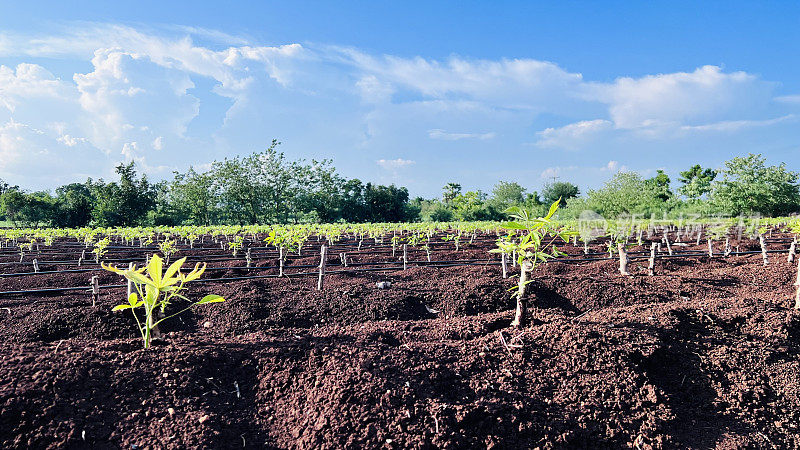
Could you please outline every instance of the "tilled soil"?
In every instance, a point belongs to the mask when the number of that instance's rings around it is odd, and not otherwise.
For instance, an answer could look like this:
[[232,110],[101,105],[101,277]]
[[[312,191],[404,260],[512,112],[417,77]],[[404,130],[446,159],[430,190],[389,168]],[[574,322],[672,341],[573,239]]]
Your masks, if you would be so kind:
[[[630,277],[620,276],[615,261],[546,264],[537,268],[530,291],[529,325],[518,330],[509,327],[515,305],[508,291],[515,278],[502,279],[498,265],[438,268],[412,267],[405,271],[367,272],[328,275],[323,292],[316,291],[316,278],[266,278],[197,285],[190,289],[191,298],[218,292],[227,302],[199,307],[161,326],[165,335],[148,350],[142,349],[129,312],[110,312],[124,298],[124,288],[105,291],[94,308],[87,293],[0,297],[0,448],[377,448],[800,448],[800,313],[792,309],[796,267],[775,254],[765,269],[759,256],[659,259],[655,276],[646,276],[645,261],[633,262]],[[2,290],[85,284],[89,274],[61,274],[1,279]],[[482,247],[440,256],[440,259],[490,259]],[[120,284],[118,275],[102,275],[103,284]],[[214,277],[243,275],[233,268],[215,273]],[[376,289],[376,281],[392,281],[390,289]],[[311,256],[294,264],[314,264]]]

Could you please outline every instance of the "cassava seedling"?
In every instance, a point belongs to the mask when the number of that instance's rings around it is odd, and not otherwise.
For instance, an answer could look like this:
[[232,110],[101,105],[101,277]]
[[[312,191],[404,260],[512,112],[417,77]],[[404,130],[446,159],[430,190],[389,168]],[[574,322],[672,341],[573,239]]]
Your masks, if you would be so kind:
[[175,240],[166,240],[158,244],[159,249],[164,256],[165,260],[165,264],[169,264],[170,259],[171,255],[172,255],[178,252],[178,249],[175,244]]
[[517,206],[508,208],[505,212],[511,216],[512,220],[501,225],[504,229],[518,231],[515,238],[507,237],[499,239],[497,243],[498,248],[489,251],[493,253],[502,253],[515,255],[520,266],[520,274],[517,286],[509,290],[517,289],[515,295],[517,303],[515,317],[512,326],[517,327],[523,326],[525,321],[525,296],[526,286],[532,281],[528,281],[528,274],[533,271],[538,264],[551,258],[566,255],[555,246],[555,241],[560,238],[566,243],[573,232],[560,228],[552,219],[559,206],[561,199],[553,203],[545,217],[535,218],[534,214],[527,209]]
[[[181,269],[186,259],[185,257],[176,261],[163,272],[163,260],[155,253],[147,266],[138,269],[134,266],[124,270],[108,265],[102,264],[103,269],[116,273],[133,282],[136,292],[132,292],[127,299],[128,303],[115,306],[112,311],[130,309],[136,321],[144,343],[144,348],[150,348],[153,331],[164,320],[174,317],[198,305],[221,302],[225,301],[222,296],[211,294],[206,296],[174,314],[155,320],[154,315],[157,310],[163,314],[170,303],[175,297],[188,301],[186,297],[181,294],[186,283],[199,279],[206,269],[206,264],[196,264],[193,270],[187,274],[181,273]],[[138,308],[144,308],[144,316],[141,320],[136,312]]]
[[95,254],[95,262],[98,263],[100,262],[100,258],[102,258],[107,252],[106,248],[110,245],[110,241],[107,237],[98,241],[94,244],[94,248],[91,252]]

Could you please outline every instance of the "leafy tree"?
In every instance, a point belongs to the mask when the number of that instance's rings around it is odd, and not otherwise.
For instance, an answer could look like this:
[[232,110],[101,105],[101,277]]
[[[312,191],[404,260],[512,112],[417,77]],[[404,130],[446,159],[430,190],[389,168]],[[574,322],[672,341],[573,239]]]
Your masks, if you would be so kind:
[[444,203],[448,203],[454,199],[458,195],[461,193],[462,188],[460,184],[452,182],[450,182],[443,187],[443,191],[442,200]]
[[53,221],[53,226],[75,228],[88,226],[92,219],[92,212],[95,201],[91,189],[91,183],[73,183],[56,188],[55,207]]
[[312,164],[305,170],[307,178],[303,185],[304,206],[306,210],[313,211],[320,222],[327,223],[335,222],[342,218],[341,208],[344,200],[343,191],[345,180],[337,174],[331,160],[312,160]]
[[546,204],[550,204],[554,203],[560,199],[562,200],[561,205],[566,206],[569,199],[577,197],[580,194],[578,186],[568,182],[555,182],[546,185],[542,192],[542,202]]
[[725,167],[720,173],[722,178],[716,180],[713,184],[711,201],[718,209],[734,215],[759,213],[770,216],[786,215],[800,211],[800,188],[797,181],[800,176],[797,172],[789,171],[783,162],[777,166],[766,166],[766,158],[759,154],[750,154],[745,157],[736,157],[726,162]]
[[288,161],[283,153],[275,149],[281,143],[274,139],[270,145],[264,152],[257,152],[245,157],[235,157],[214,163],[213,174],[223,208],[223,212],[229,222],[244,224],[279,222],[286,223],[291,215],[295,217],[301,212],[298,197],[308,178],[308,168],[299,162]]
[[213,168],[213,177],[215,186],[219,191],[220,201],[222,205],[222,212],[228,222],[236,223],[240,225],[258,223],[260,218],[264,217],[264,204],[266,196],[263,187],[258,183],[259,174],[258,159],[253,157],[243,158],[235,157],[231,159],[226,158],[220,162],[215,162]]
[[215,222],[218,214],[218,187],[211,172],[199,173],[191,166],[185,174],[174,172],[174,178],[169,187],[169,201],[172,206],[172,210],[177,211],[193,225],[209,225]]
[[432,200],[426,204],[422,209],[421,215],[424,217],[422,219],[437,222],[447,222],[455,220],[455,214],[453,210],[446,205],[437,200]]
[[344,221],[354,223],[363,222],[367,221],[368,215],[364,195],[365,187],[359,179],[345,180],[341,187],[340,216]]
[[524,200],[525,188],[515,182],[510,182],[500,181],[492,188],[492,197],[490,201],[492,207],[498,210],[504,210],[509,207],[523,204]]
[[149,211],[155,207],[156,199],[156,191],[145,176],[138,178],[136,173],[134,161],[127,164],[121,164],[116,167],[116,172],[120,177],[119,183],[113,182],[105,184],[102,180],[92,185],[92,193],[96,200],[93,211],[93,217],[99,226],[133,226],[145,224]]
[[480,191],[469,191],[465,193],[457,195],[450,203],[451,208],[453,209],[458,220],[470,221],[479,220],[486,220],[490,214],[485,207],[486,194]]
[[709,168],[704,169],[699,165],[694,165],[689,170],[681,172],[679,180],[683,185],[677,191],[686,197],[691,201],[697,201],[704,195],[711,192],[712,188],[712,183],[717,176],[717,172]]
[[47,192],[42,192],[26,193],[16,188],[7,190],[0,196],[0,209],[6,217],[9,220],[17,226],[26,226],[30,227],[51,224],[52,220],[55,201]]
[[414,215],[408,208],[409,197],[408,190],[404,187],[399,188],[394,185],[386,186],[367,183],[365,187],[364,197],[367,213],[368,221],[373,222],[402,222],[411,219]]
[[663,202],[660,196],[661,192],[656,184],[643,179],[639,174],[632,172],[619,172],[600,189],[588,191],[586,205],[587,207],[608,218],[618,216],[624,213],[630,214],[651,212],[663,207]]
[[158,226],[176,226],[188,223],[190,222],[187,208],[173,200],[172,191],[172,184],[167,181],[161,181],[153,186],[155,194],[155,206],[148,214],[147,224]]
[[662,170],[658,169],[655,177],[646,180],[647,183],[651,184],[656,193],[656,195],[661,201],[665,202],[671,198],[673,194],[670,189],[670,185],[671,181],[668,175]]

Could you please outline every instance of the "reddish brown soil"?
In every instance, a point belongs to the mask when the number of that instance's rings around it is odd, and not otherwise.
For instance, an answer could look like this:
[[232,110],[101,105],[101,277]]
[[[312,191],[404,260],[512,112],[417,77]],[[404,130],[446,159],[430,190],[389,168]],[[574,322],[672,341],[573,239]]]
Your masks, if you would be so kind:
[[[315,278],[256,279],[196,285],[189,294],[219,293],[228,299],[225,303],[201,307],[162,325],[165,337],[143,351],[129,313],[110,311],[124,297],[124,289],[106,290],[95,308],[86,293],[0,297],[0,448],[475,448],[800,448],[800,313],[792,309],[796,268],[775,254],[765,269],[759,256],[658,260],[656,277],[645,276],[644,261],[635,261],[630,278],[618,275],[616,261],[540,265],[530,289],[529,325],[517,331],[509,327],[514,304],[507,290],[515,280],[503,280],[497,265],[441,268],[413,267],[403,271],[338,274],[327,277],[324,291],[317,292]],[[0,279],[0,290],[87,284],[90,273]],[[487,244],[459,252],[440,252],[433,259],[488,259]],[[214,277],[245,275],[234,268],[208,274]],[[119,284],[119,276],[103,274],[102,283]],[[375,281],[391,280],[391,289],[376,289]],[[291,263],[316,264],[315,255]]]

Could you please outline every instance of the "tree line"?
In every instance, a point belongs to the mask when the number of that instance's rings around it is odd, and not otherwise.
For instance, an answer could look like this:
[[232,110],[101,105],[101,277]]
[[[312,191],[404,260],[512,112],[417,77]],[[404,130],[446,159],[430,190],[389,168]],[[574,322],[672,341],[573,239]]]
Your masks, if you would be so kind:
[[782,164],[770,167],[762,155],[752,154],[731,159],[719,171],[695,165],[680,173],[679,187],[673,192],[670,177],[660,169],[648,179],[635,172],[618,172],[603,187],[581,194],[577,185],[565,181],[546,184],[541,192],[528,192],[520,183],[501,181],[488,193],[477,190],[463,192],[460,183],[450,182],[443,187],[441,199],[410,198],[406,187],[379,185],[346,178],[337,173],[330,160],[290,161],[277,148],[280,142],[274,141],[266,150],[249,155],[216,161],[205,172],[191,168],[185,172],[175,172],[172,179],[154,183],[137,173],[134,162],[117,166],[118,181],[89,180],[59,187],[53,192],[31,192],[0,182],[0,215],[16,226],[80,227],[85,226],[188,225],[324,222],[391,222],[504,220],[507,207],[520,206],[542,211],[555,200],[562,199],[565,206],[559,213],[562,217],[577,217],[588,209],[608,218],[624,215],[758,215],[777,216],[800,212],[799,175]]
[[319,222],[394,222],[413,221],[419,214],[409,203],[408,189],[393,185],[385,186],[342,177],[337,173],[330,160],[292,161],[276,149],[280,142],[274,141],[266,150],[245,156],[229,158],[212,163],[208,170],[202,171],[191,168],[185,172],[175,172],[173,179],[152,184],[145,175],[139,175],[133,162],[116,166],[119,181],[89,180],[83,183],[73,183],[57,188],[54,192],[26,192],[18,187],[0,183],[0,214],[15,225],[60,227],[170,225],[192,224],[196,225]]

